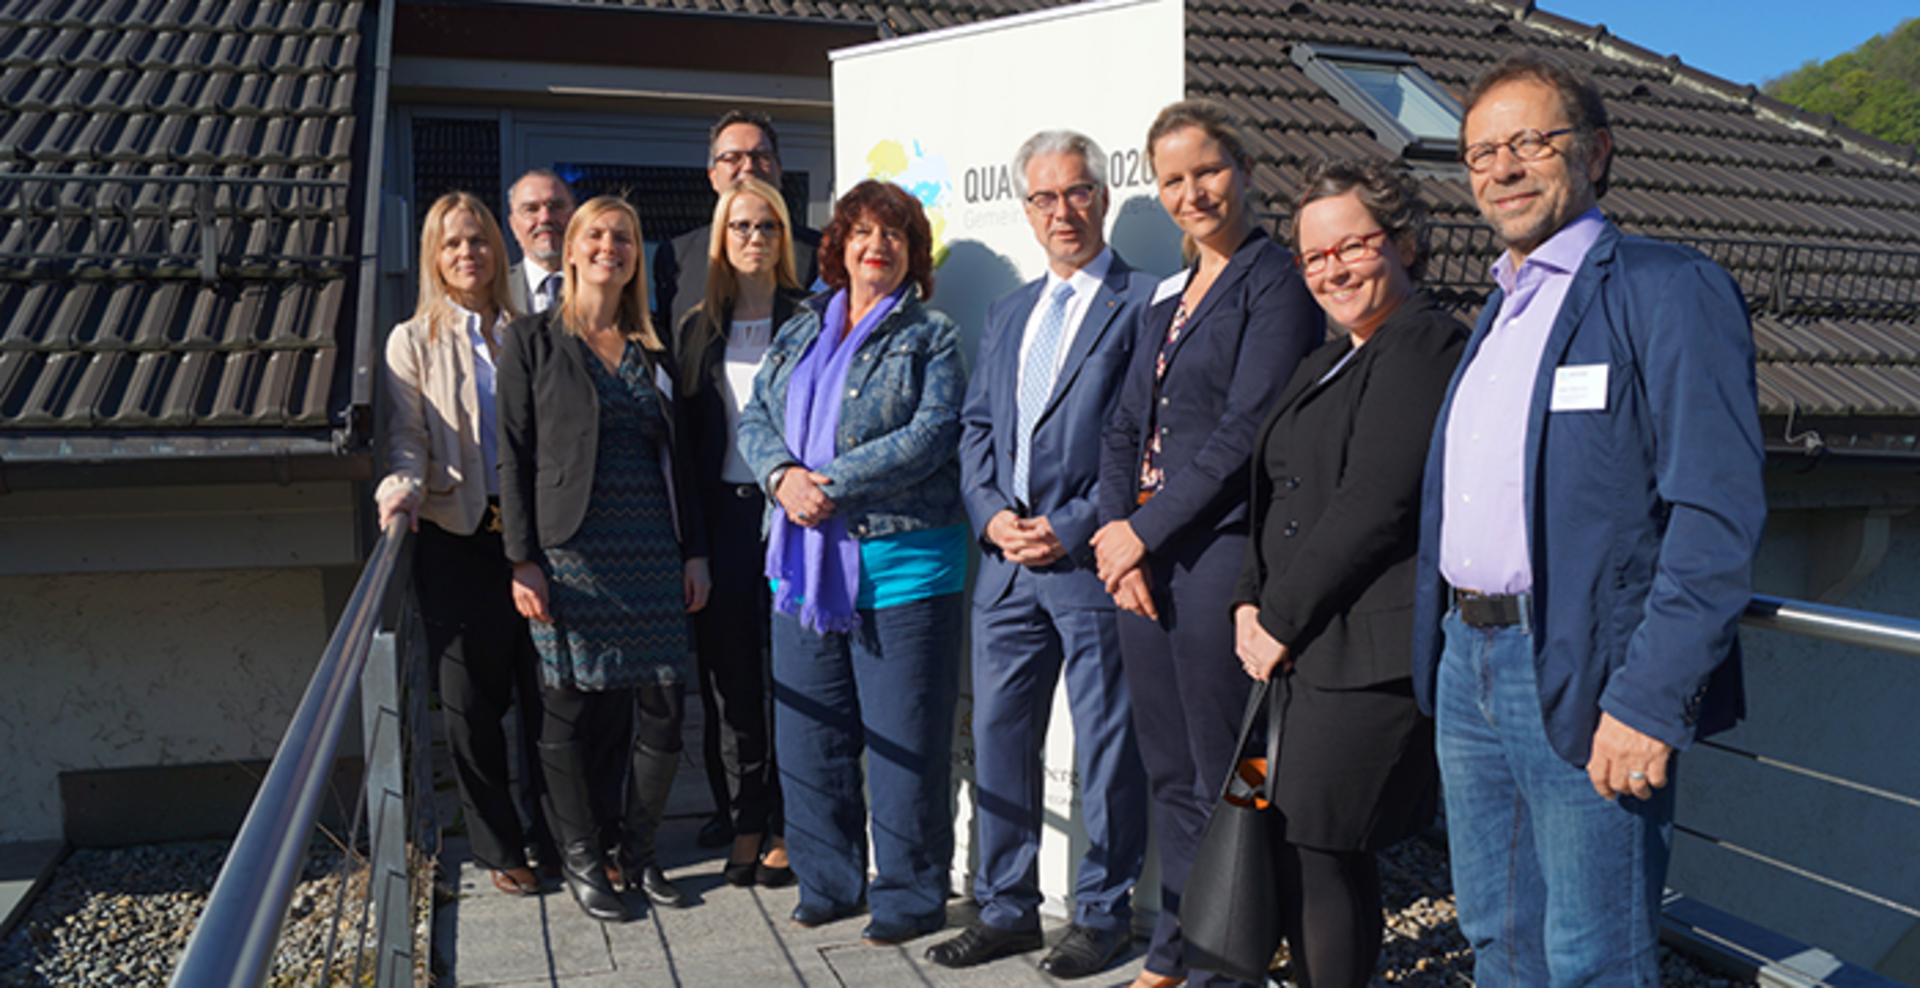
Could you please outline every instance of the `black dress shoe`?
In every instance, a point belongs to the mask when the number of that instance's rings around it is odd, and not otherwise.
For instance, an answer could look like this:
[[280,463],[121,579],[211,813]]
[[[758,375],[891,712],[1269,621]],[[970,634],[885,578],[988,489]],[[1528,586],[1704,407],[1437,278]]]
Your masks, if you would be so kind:
[[695,842],[701,849],[716,849],[730,844],[736,837],[728,814],[724,811],[718,811],[702,825]]
[[637,881],[629,877],[629,888],[638,887],[650,901],[659,906],[678,909],[684,907],[686,903],[684,893],[668,879],[657,863],[649,863],[639,869]]
[[952,968],[970,967],[1008,955],[1034,950],[1044,945],[1044,938],[1040,930],[1020,931],[1004,931],[977,919],[955,937],[928,948],[926,952],[927,959],[941,966]]
[[1131,932],[1124,930],[1101,930],[1074,923],[1063,938],[1040,964],[1040,969],[1056,978],[1067,979],[1086,977],[1106,969],[1127,952],[1131,945]]
[[723,880],[729,885],[737,887],[752,887],[756,881],[756,872],[759,867],[757,861],[751,861],[740,863],[728,861],[723,867]]
[[790,866],[771,866],[764,863],[758,863],[754,866],[753,881],[763,888],[781,888],[794,884],[796,877]]
[[918,921],[911,920],[899,922],[876,919],[870,922],[861,934],[862,941],[869,946],[893,946],[942,929],[945,925],[945,913],[940,913]]
[[814,928],[852,915],[864,908],[864,900],[844,909],[822,904],[801,902],[791,913],[790,919],[793,924],[805,928]]

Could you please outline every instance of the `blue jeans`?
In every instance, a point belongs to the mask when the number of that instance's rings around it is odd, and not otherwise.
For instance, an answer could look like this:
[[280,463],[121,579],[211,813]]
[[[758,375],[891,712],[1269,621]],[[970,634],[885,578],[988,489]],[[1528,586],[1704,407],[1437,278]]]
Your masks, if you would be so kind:
[[[943,922],[953,850],[951,747],[958,689],[962,594],[952,593],[876,610],[860,609],[860,627],[851,633],[813,634],[793,616],[775,612],[771,621],[776,744],[786,817],[786,837],[802,903],[846,913],[865,895],[875,922],[933,929]],[[876,877],[867,884],[867,814],[859,762],[865,753]]]
[[1475,951],[1475,984],[1481,988],[1658,987],[1657,928],[1670,848],[1674,782],[1644,802],[1625,795],[1611,802],[1597,795],[1583,767],[1569,764],[1553,750],[1545,734],[1529,627],[1475,628],[1449,613],[1444,622],[1445,645],[1436,694],[1437,752],[1443,779],[1453,879],[1461,931]]

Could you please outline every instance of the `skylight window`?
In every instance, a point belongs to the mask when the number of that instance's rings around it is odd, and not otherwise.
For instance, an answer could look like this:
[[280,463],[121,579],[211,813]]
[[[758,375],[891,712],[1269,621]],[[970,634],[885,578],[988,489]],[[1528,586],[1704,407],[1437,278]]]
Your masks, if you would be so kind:
[[1334,97],[1341,107],[1360,120],[1391,153],[1410,159],[1449,161],[1455,159],[1461,111],[1458,101],[1425,74],[1409,56],[1396,52],[1324,47],[1303,44],[1294,46],[1291,57],[1311,79]]

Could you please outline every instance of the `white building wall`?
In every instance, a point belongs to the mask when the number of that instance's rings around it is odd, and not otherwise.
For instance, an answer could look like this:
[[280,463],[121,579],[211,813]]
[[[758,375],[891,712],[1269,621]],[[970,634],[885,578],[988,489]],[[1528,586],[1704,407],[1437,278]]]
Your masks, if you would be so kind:
[[69,770],[179,765],[271,757],[329,637],[330,621],[358,570],[354,533],[360,496],[350,483],[317,483],[15,492],[0,499],[0,708],[0,842],[57,838],[63,834],[58,775]]
[[0,666],[8,687],[0,692],[0,813],[0,842],[59,838],[63,830],[57,775],[66,770],[183,764],[270,757],[284,731],[328,636],[321,569],[309,568],[117,573],[0,577]]

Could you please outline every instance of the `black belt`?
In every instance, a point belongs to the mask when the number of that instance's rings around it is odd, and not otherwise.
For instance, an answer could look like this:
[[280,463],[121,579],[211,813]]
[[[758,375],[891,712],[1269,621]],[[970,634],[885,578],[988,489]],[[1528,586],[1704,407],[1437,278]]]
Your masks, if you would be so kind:
[[1523,623],[1530,603],[1530,594],[1488,595],[1469,590],[1454,588],[1452,592],[1453,603],[1464,623],[1476,627],[1503,627]]

